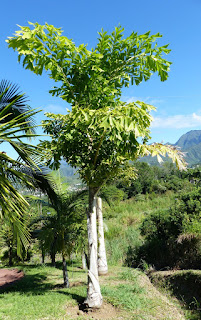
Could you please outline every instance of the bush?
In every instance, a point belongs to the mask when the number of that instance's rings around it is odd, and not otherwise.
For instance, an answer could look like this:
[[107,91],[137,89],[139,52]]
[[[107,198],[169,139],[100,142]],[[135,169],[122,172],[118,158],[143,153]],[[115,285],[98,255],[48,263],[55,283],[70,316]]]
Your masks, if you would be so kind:
[[106,200],[109,204],[116,203],[117,203],[125,199],[126,197],[126,195],[123,190],[119,189],[114,185],[106,185],[101,189],[100,193],[100,197]]
[[174,207],[169,209],[155,212],[149,215],[143,222],[141,226],[141,234],[145,236],[145,240],[142,246],[135,248],[128,248],[126,261],[128,265],[136,267],[140,265],[143,260],[152,265],[157,269],[179,268],[183,269],[196,268],[200,269],[201,265],[201,189],[197,189],[192,192],[182,194],[179,199],[175,201]]

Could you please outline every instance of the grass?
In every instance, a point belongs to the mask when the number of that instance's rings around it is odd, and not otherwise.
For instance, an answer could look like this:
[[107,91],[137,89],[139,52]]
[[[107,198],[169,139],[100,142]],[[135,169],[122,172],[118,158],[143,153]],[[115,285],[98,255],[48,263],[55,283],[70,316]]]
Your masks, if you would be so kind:
[[175,271],[157,272],[151,274],[151,279],[153,283],[163,291],[168,292],[172,296],[176,297],[183,307],[185,314],[186,319],[193,320],[201,319],[201,270],[179,270]]
[[[0,300],[0,320],[22,320],[69,319],[67,320],[75,319],[114,319],[111,316],[107,318],[107,308],[103,314],[94,317],[90,314],[80,315],[77,306],[82,303],[86,295],[86,281],[87,277],[86,272],[77,267],[69,267],[70,271],[69,273],[71,285],[71,288],[67,289],[62,288],[62,273],[60,269],[46,266],[27,266],[23,268],[26,275],[22,280],[5,289],[1,289]],[[155,293],[155,289],[150,283],[147,277],[137,270],[120,267],[111,267],[108,275],[100,278],[102,292],[104,299],[116,313],[117,307],[120,315],[116,319],[135,320],[145,319],[149,320],[154,319],[169,319],[170,310],[165,310],[166,318],[164,316],[164,302],[160,295]],[[73,308],[77,308],[75,313],[70,316],[69,314]],[[169,308],[167,302],[165,307]],[[174,320],[181,319],[176,317]]]
[[162,195],[145,195],[138,200],[134,198],[124,201],[110,207],[105,204],[104,212],[105,224],[105,233],[107,252],[108,256],[108,260],[111,265],[115,265],[119,264],[124,265],[130,248],[136,248],[140,246],[143,240],[140,234],[140,226],[143,219],[149,214],[159,209],[169,208],[174,203],[175,197],[175,193],[169,191]]
[[[69,303],[76,303],[83,300],[86,293],[86,286],[81,285],[78,290],[76,287],[71,289],[62,289],[56,286],[62,283],[62,274],[60,269],[44,266],[28,266],[23,269],[26,275],[21,281],[10,287],[1,291],[0,308],[0,319],[14,319],[18,320],[25,319],[57,319],[57,318],[65,315],[65,306]],[[73,275],[75,281],[79,276],[79,270],[74,270]],[[71,273],[71,280],[72,278],[72,271]]]

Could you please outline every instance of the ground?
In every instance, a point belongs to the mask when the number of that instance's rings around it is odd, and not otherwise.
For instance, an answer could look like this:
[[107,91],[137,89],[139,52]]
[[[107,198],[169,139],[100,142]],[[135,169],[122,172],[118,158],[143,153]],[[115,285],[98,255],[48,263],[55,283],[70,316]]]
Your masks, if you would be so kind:
[[0,287],[5,287],[23,278],[24,276],[24,272],[17,269],[0,269]]
[[185,320],[184,315],[179,305],[174,303],[156,289],[145,274],[137,270],[115,266],[110,267],[108,275],[100,277],[101,288],[104,302],[100,310],[83,310],[83,302],[86,296],[87,272],[75,266],[69,266],[70,285],[69,289],[63,288],[62,281],[62,272],[60,268],[54,268],[47,266],[32,266],[23,267],[24,273],[15,269],[0,269],[0,319],[5,320],[99,320],[168,320]]

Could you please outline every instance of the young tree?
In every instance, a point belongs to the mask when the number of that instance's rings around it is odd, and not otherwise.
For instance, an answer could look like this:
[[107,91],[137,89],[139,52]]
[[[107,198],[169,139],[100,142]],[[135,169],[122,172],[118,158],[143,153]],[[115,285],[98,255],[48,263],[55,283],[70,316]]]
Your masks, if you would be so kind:
[[61,253],[62,255],[63,271],[64,287],[69,287],[69,282],[67,269],[66,256],[72,253],[76,241],[82,229],[85,211],[79,199],[83,192],[71,193],[68,192],[60,177],[60,173],[57,177],[54,173],[46,173],[42,169],[41,171],[32,171],[32,178],[35,179],[35,186],[39,188],[42,192],[48,196],[51,206],[55,211],[55,213],[45,217],[42,215],[34,222],[43,221],[43,225],[39,233],[39,238],[43,243],[44,248],[55,258],[56,253]]
[[45,141],[42,143],[43,147],[47,152],[45,157],[50,166],[59,166],[59,161],[62,157],[70,164],[75,167],[79,168],[80,177],[88,185],[89,191],[89,210],[87,214],[87,219],[89,246],[89,261],[88,294],[86,302],[90,307],[100,307],[102,300],[98,279],[97,256],[96,212],[96,200],[98,192],[105,182],[116,175],[122,170],[122,166],[129,160],[135,160],[140,156],[151,154],[156,155],[168,153],[171,158],[178,163],[181,168],[184,165],[178,151],[174,148],[156,144],[152,145],[140,144],[138,140],[140,137],[145,141],[149,136],[148,126],[150,125],[151,117],[148,110],[151,110],[151,107],[139,102],[138,106],[136,103],[118,105],[112,108],[104,107],[97,110],[81,109],[75,106],[71,109],[73,110],[66,115],[62,115],[46,114],[51,119],[44,121],[43,125],[46,132],[52,135],[52,141]]
[[18,51],[19,55],[19,61],[23,60],[23,66],[37,74],[42,74],[44,69],[49,72],[49,76],[55,80],[57,85],[49,92],[53,95],[57,95],[72,105],[72,111],[63,116],[59,115],[47,114],[50,119],[43,123],[45,131],[52,135],[52,141],[47,141],[42,144],[48,151],[46,155],[47,160],[52,167],[58,167],[61,156],[74,167],[79,168],[80,176],[89,188],[89,208],[87,217],[89,249],[88,293],[86,302],[89,307],[101,307],[102,299],[98,280],[97,259],[97,242],[95,218],[96,198],[98,192],[107,179],[118,174],[122,166],[129,160],[134,160],[140,156],[149,154],[156,155],[168,153],[179,165],[184,166],[177,149],[159,144],[151,145],[146,144],[149,139],[149,128],[152,118],[149,113],[154,108],[142,102],[126,103],[120,101],[122,88],[148,80],[155,71],[162,81],[167,80],[170,63],[163,58],[163,54],[168,54],[169,50],[167,45],[159,47],[156,42],[161,36],[160,34],[152,35],[148,32],[142,35],[132,32],[130,36],[124,39],[122,27],[117,28],[110,34],[101,30],[96,47],[90,51],[83,45],[76,47],[74,43],[66,37],[62,36],[62,31],[49,24],[42,26],[36,23],[30,26],[22,27],[7,41],[9,46]]

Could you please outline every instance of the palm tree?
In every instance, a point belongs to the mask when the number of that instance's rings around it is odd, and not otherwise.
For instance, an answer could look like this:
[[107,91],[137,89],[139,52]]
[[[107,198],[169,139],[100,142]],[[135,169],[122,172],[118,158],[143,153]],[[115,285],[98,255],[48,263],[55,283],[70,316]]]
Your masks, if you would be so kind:
[[36,186],[45,194],[47,194],[52,207],[57,212],[53,215],[39,217],[36,222],[43,219],[43,225],[39,233],[39,237],[46,251],[50,252],[53,263],[55,263],[55,253],[61,253],[62,255],[63,273],[64,287],[69,287],[69,283],[66,260],[66,256],[70,256],[73,250],[76,246],[76,242],[79,240],[79,236],[83,236],[83,228],[86,232],[85,223],[82,222],[85,218],[85,212],[86,208],[83,204],[81,197],[86,192],[72,192],[70,193],[66,192],[66,186],[61,182],[60,173],[57,177],[54,172],[48,173],[44,170],[39,171],[33,171],[32,175]]
[[3,79],[0,83],[0,97],[1,95],[0,104],[0,111],[1,111],[10,104],[9,113],[4,121],[3,119],[1,119],[0,123],[4,123],[5,120],[6,122],[7,122],[21,115],[28,113],[28,118],[27,118],[25,122],[21,119],[23,122],[18,121],[18,125],[19,124],[21,129],[22,129],[26,132],[35,133],[35,124],[33,116],[29,113],[32,110],[28,104],[27,106],[28,98],[26,95],[21,93],[20,90],[19,86],[15,84],[13,84],[9,81]]
[[[23,196],[18,192],[16,187],[19,182],[24,184],[27,186],[31,186],[31,182],[27,179],[27,175],[20,170],[23,166],[36,168],[39,155],[39,148],[23,141],[24,138],[30,138],[35,137],[34,128],[33,117],[37,112],[33,110],[30,110],[30,106],[26,106],[27,97],[19,92],[18,93],[19,87],[12,85],[7,81],[3,80],[0,84],[0,143],[1,147],[0,156],[0,217],[3,219],[9,219],[16,231],[16,236],[18,251],[19,255],[23,244],[26,247],[28,243],[29,234],[23,223],[22,217],[29,205]],[[6,154],[5,149],[7,143],[17,152],[18,156],[17,161]]]

